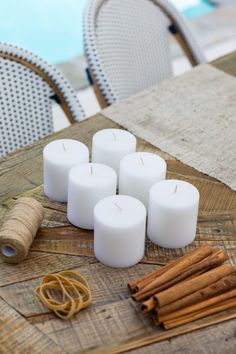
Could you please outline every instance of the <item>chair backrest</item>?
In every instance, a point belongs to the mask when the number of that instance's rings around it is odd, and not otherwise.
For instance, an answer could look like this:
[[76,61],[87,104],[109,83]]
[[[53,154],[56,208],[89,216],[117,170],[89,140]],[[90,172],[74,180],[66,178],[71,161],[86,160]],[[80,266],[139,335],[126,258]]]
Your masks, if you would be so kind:
[[0,44],[0,156],[3,156],[12,151],[23,146],[31,143],[52,133],[53,129],[52,105],[55,101],[60,104],[70,122],[78,121],[85,116],[84,112],[76,96],[75,92],[69,83],[57,69],[36,56],[22,49],[6,44]]
[[119,100],[127,97],[155,84],[164,79],[169,78],[172,74],[171,59],[167,29],[170,22],[175,25],[175,30],[178,30],[190,52],[192,57],[192,63],[197,64],[204,62],[205,60],[200,50],[190,32],[183,18],[173,6],[165,0],[89,0],[84,15],[84,42],[85,52],[91,74],[104,98],[107,104],[111,104]]

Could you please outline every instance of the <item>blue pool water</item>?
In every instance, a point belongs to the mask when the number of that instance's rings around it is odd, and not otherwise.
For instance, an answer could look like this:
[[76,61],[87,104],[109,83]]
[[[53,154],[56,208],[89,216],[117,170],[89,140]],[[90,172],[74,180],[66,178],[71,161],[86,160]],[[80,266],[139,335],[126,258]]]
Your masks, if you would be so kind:
[[214,8],[214,5],[205,0],[201,0],[198,5],[190,7],[191,8],[186,9],[182,12],[184,16],[190,18],[201,15],[210,11]]
[[0,10],[0,41],[14,44],[30,50],[50,62],[56,64],[70,59],[83,53],[82,34],[82,21],[83,11],[87,0],[2,0]]
[[[0,10],[0,41],[14,44],[27,49],[37,54],[51,63],[56,64],[69,60],[74,57],[83,54],[82,27],[82,23],[83,11],[87,0],[2,0]],[[188,17],[196,16],[211,10],[212,6],[206,0],[202,0],[198,5],[184,10],[183,14]]]

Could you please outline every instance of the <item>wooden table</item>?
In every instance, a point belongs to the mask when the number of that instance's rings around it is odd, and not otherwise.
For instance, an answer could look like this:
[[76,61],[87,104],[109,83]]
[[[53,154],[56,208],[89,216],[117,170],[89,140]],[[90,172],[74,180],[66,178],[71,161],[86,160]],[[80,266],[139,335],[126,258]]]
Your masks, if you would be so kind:
[[[236,194],[223,184],[177,161],[144,141],[138,140],[138,150],[157,152],[166,159],[168,166],[168,177],[183,179],[197,185],[201,194],[201,202],[196,241],[186,249],[177,251],[160,249],[147,241],[145,257],[141,263],[134,267],[122,270],[111,269],[99,264],[93,256],[93,232],[77,229],[67,222],[65,204],[56,203],[44,197],[42,190],[42,149],[48,142],[58,138],[75,138],[91,146],[92,135],[100,129],[118,126],[105,118],[102,113],[12,154],[0,162],[0,220],[2,220],[6,211],[19,196],[32,196],[41,201],[45,207],[46,215],[42,227],[35,240],[27,259],[19,265],[13,265],[1,263],[0,272],[0,352],[15,353],[75,353],[79,352],[110,353],[124,352],[129,350],[134,353],[181,353],[210,353],[235,352],[236,342],[236,310],[232,310],[168,331],[154,327],[150,320],[141,316],[135,303],[131,300],[127,287],[128,280],[145,273],[164,263],[205,242],[215,246],[223,247],[232,262],[236,263]],[[70,321],[59,320],[40,303],[34,293],[34,289],[39,282],[42,275],[59,271],[64,269],[72,269],[79,272],[88,278],[93,293],[94,303],[90,308],[82,312]],[[212,63],[217,67],[236,76],[236,52]],[[225,318],[232,319],[216,325]],[[215,324],[204,329],[192,330]]]

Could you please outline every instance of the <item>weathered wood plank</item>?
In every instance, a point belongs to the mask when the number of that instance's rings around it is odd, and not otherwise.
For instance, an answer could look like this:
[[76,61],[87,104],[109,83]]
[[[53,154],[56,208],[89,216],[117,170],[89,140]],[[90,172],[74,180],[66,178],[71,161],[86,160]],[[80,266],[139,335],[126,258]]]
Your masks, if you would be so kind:
[[48,273],[52,273],[66,269],[69,269],[83,265],[95,262],[94,258],[87,258],[83,257],[53,254],[40,252],[36,252],[30,251],[28,256],[26,260],[21,263],[17,264],[13,264],[1,263],[0,270],[0,286],[11,284],[21,281],[38,277]]
[[[169,340],[165,340],[156,344],[150,344],[144,347],[141,346],[138,350],[138,345],[145,345],[145,338],[141,338],[137,343],[126,343],[118,348],[121,352],[125,347],[125,352],[130,348],[136,348],[128,352],[131,354],[139,354],[143,353],[148,354],[173,354],[177,353],[206,354],[212,354],[235,353],[236,343],[236,332],[235,319],[233,320],[229,320],[220,324],[215,323],[206,329],[198,330],[179,336],[173,337]],[[221,322],[222,314],[214,315],[214,320]],[[235,318],[235,310],[230,310],[228,313],[229,317]],[[207,320],[205,318],[201,323],[203,326],[203,321]],[[192,323],[195,327],[196,323]],[[201,326],[199,322],[197,326]],[[179,329],[181,332],[181,327]]]
[[166,331],[160,328],[154,326],[149,318],[143,318],[138,308],[137,304],[130,300],[130,295],[127,288],[127,282],[136,275],[140,275],[155,268],[150,265],[138,265],[129,269],[111,269],[99,264],[93,264],[88,267],[86,266],[74,269],[87,277],[90,284],[94,302],[91,308],[82,312],[70,321],[63,321],[57,318],[43,306],[34,294],[34,290],[40,279],[34,279],[23,282],[10,285],[0,288],[0,295],[7,302],[26,317],[43,332],[67,351],[71,353],[75,353],[79,350],[106,353],[116,353],[123,352],[149,344],[158,342],[163,340],[226,320],[232,318],[236,318],[236,310],[230,311],[206,318],[170,331]]
[[97,351],[106,344],[116,346],[121,339],[125,340],[130,340],[131,337],[138,336],[149,333],[151,320],[148,318],[142,318],[131,300],[126,300],[99,306],[95,308],[91,306],[86,311],[82,311],[70,321],[63,321],[51,315],[40,316],[32,317],[29,321],[33,324],[40,330],[61,346],[63,346],[64,350],[70,353],[77,353],[81,351],[94,348]]
[[[136,304],[129,299],[96,307],[95,309],[89,308],[86,312],[82,312],[75,318],[65,323],[50,315],[33,317],[29,320],[38,328],[67,351],[71,353],[94,353],[113,354],[127,352],[127,351],[165,340],[182,334],[191,332],[197,329],[204,328],[209,326],[229,319],[236,318],[236,310],[230,310],[223,313],[208,317],[191,323],[172,330],[165,330],[159,327],[154,326],[150,318],[142,316]],[[147,353],[144,348],[143,352]]]
[[[70,321],[63,321],[57,318],[52,314],[47,314],[43,306],[38,302],[32,305],[32,300],[31,296],[27,296],[23,305],[17,305],[17,310],[24,311],[28,315],[31,322],[66,351],[74,354],[80,350],[84,351],[91,350],[95,352],[108,353],[117,353],[140,347],[149,344],[154,343],[216,323],[220,322],[224,320],[236,317],[236,311],[233,310],[203,319],[170,331],[166,331],[153,325],[149,318],[143,318],[138,310],[137,305],[129,299],[119,300],[119,293],[112,284],[112,274],[104,286],[108,291],[107,284],[110,284],[111,289],[111,293],[107,292],[110,298],[113,292],[112,302],[109,298],[107,303],[102,304],[106,300],[106,292],[97,289],[96,294],[94,294],[94,305],[89,309],[82,312]],[[18,301],[22,301],[22,295],[25,296],[25,293],[21,291],[25,287],[18,287]],[[37,308],[37,317],[34,311],[30,312],[29,309],[33,306],[35,310],[35,304]],[[9,293],[5,292],[8,302],[11,297]],[[35,280],[28,282],[35,286]],[[126,281],[121,277],[121,283]],[[16,298],[13,305],[18,303]],[[40,312],[43,315],[39,316]]]
[[[224,225],[217,223],[219,225],[207,223],[204,220],[202,228],[200,221],[198,228],[196,239],[191,245],[181,249],[165,249],[157,246],[147,239],[146,242],[146,246],[145,255],[142,261],[144,263],[149,262],[159,264],[165,264],[174,259],[205,243],[207,243],[213,247],[218,247],[222,248],[224,252],[228,254],[232,263],[236,263],[236,249],[234,240],[235,238],[232,228],[224,232]],[[71,226],[72,227],[65,227],[45,229],[41,229],[33,243],[31,249],[55,253],[76,255],[94,257],[93,246],[93,234],[91,231],[81,230]],[[215,229],[216,230],[212,233],[211,229]],[[218,236],[220,232],[222,236]]]
[[43,333],[32,325],[21,316],[1,299],[0,300],[0,314],[1,312],[0,321],[0,353],[13,354],[33,354],[49,353],[54,354],[65,353],[63,349],[58,345],[44,333]]
[[[235,338],[235,329],[231,330],[235,321],[231,321],[225,325],[226,329],[227,330],[220,334],[222,326],[214,327],[214,331],[207,329],[207,336],[203,334],[203,331],[192,333],[191,332],[211,326],[227,320],[234,319],[236,318],[236,310],[228,310],[230,311],[196,321],[186,326],[179,327],[172,332],[159,329],[153,330],[153,332],[149,334],[128,340],[121,341],[118,345],[109,344],[98,349],[85,351],[82,353],[93,354],[98,353],[109,354],[113,354],[130,352],[130,350],[135,349],[130,353],[167,353],[165,354],[174,353],[201,353],[212,354],[229,352],[230,353],[234,353],[236,339]],[[225,332],[228,330],[230,342],[225,339]],[[147,345],[157,343],[155,346],[146,347]],[[179,345],[176,345],[177,337]],[[159,343],[164,340],[166,342]],[[230,334],[232,333],[232,340]]]
[[[209,242],[217,247],[219,243],[226,248],[225,242],[229,250],[230,241],[234,240],[236,225],[236,194],[232,192],[229,188],[218,182],[208,177],[177,161],[172,161],[168,160],[168,178],[180,178],[195,184],[199,190],[201,195],[199,219],[196,241],[191,246],[198,246],[200,242]],[[32,196],[41,202],[45,208],[45,218],[42,227],[32,246],[32,250],[87,256],[93,256],[93,232],[72,227],[66,218],[66,204],[53,202],[44,196],[42,186],[40,186],[15,197],[14,199],[23,196]],[[173,251],[170,259],[169,258],[168,251],[160,249],[148,242],[144,261],[160,263],[166,263],[173,258]],[[4,205],[8,207],[15,201],[11,199],[4,202]],[[232,262],[236,261],[235,250],[232,243],[233,248],[231,254],[233,257]],[[180,256],[179,251],[176,251],[175,257]],[[187,247],[185,251],[190,250]]]
[[[216,247],[222,246],[229,251],[232,257],[232,262],[236,263],[236,257],[234,243],[230,242],[235,240],[236,220],[236,194],[231,192],[229,188],[219,183],[210,183],[206,179],[194,180],[194,184],[199,188],[201,195],[201,200],[199,217],[196,241],[190,247],[198,246],[202,242],[207,242]],[[90,231],[79,229],[72,226],[64,227],[42,228],[39,232],[37,237],[32,245],[32,249],[51,252],[93,256],[93,233]],[[161,249],[150,243],[147,243],[145,261],[150,261],[158,263],[165,263],[178,256],[184,251],[189,251],[189,247],[184,250],[180,250],[171,251],[171,258],[169,258],[170,250]],[[47,201],[44,203],[40,194],[38,200],[41,200],[46,208],[46,218],[44,223],[51,226],[58,225],[53,215],[47,213]],[[189,176],[181,175],[182,179],[192,182]],[[58,226],[62,226],[59,220]],[[31,195],[29,191],[27,195]],[[53,207],[52,202],[50,207]],[[230,251],[230,246],[233,249]],[[41,194],[41,189],[37,189],[39,190]],[[36,196],[34,189],[34,196]],[[55,208],[58,208],[56,204]]]
[[[131,298],[127,285],[128,282],[138,276],[141,276],[157,268],[157,265],[143,265],[139,264],[134,267],[126,269],[114,269],[106,267],[98,263],[86,265],[79,267],[73,268],[73,270],[81,274],[87,278],[91,289],[93,300],[93,307],[119,301],[123,299]],[[48,313],[48,309],[42,304],[36,296],[34,291],[36,287],[40,282],[41,278],[40,277],[12,284],[6,286],[0,287],[0,296],[9,304],[20,313],[26,317],[39,316],[37,315]]]
[[231,53],[217,59],[211,62],[211,65],[233,76],[236,76],[236,67],[235,62],[236,58],[235,51]]
[[93,247],[93,232],[88,230],[81,229],[71,226],[66,227],[46,228],[40,229],[31,247],[32,250],[44,251],[48,252],[66,254],[86,256],[94,256]]
[[[191,182],[199,188],[201,195],[200,211],[196,241],[187,248],[179,250],[167,250],[159,248],[147,241],[145,258],[143,263],[129,269],[122,270],[110,269],[98,264],[93,257],[93,232],[77,229],[69,224],[66,217],[66,204],[56,203],[43,196],[42,181],[42,149],[49,141],[59,138],[75,138],[91,146],[92,135],[98,130],[118,126],[100,114],[90,119],[44,139],[15,153],[0,161],[0,225],[7,208],[22,194],[34,197],[43,203],[46,213],[45,219],[32,247],[40,252],[32,251],[24,262],[16,266],[1,263],[0,272],[0,296],[18,311],[28,317],[29,324],[7,304],[3,304],[5,313],[0,322],[5,329],[1,334],[0,350],[10,347],[10,352],[24,353],[39,352],[39,337],[43,333],[43,343],[40,347],[40,351],[53,353],[68,352],[75,353],[79,351],[97,353],[117,353],[135,349],[135,352],[165,353],[193,352],[193,345],[195,352],[216,353],[225,351],[232,352],[235,348],[235,320],[169,340],[164,340],[185,333],[236,317],[236,310],[230,310],[169,331],[155,328],[149,319],[141,316],[136,304],[130,299],[126,284],[128,280],[153,269],[156,265],[146,263],[165,263],[206,242],[215,247],[221,246],[229,256],[231,262],[236,262],[235,232],[236,228],[236,194],[219,182],[175,160],[170,156],[138,138],[138,150],[156,152],[167,160],[168,168],[168,178],[178,178]],[[94,297],[94,305],[68,322],[58,319],[43,306],[34,295],[34,288],[43,274],[70,268],[82,273],[89,279]],[[236,76],[235,53],[212,64]],[[11,320],[16,313],[20,320],[19,325],[15,326]],[[165,341],[156,345],[149,345],[161,340]],[[90,257],[83,257],[79,255],[86,255]],[[0,298],[0,311],[2,307]]]

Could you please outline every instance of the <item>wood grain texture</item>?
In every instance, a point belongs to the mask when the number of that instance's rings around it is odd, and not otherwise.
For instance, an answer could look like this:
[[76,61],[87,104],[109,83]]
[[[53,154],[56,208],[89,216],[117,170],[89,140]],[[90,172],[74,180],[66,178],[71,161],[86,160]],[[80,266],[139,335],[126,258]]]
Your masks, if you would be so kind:
[[[168,170],[168,178],[174,178],[183,179],[193,184],[199,189],[201,197],[200,204],[200,209],[196,239],[192,244],[184,249],[178,250],[169,250],[160,248],[147,240],[145,256],[142,262],[148,262],[160,264],[164,264],[175,258],[180,256],[205,242],[207,242],[213,246],[222,248],[229,255],[232,263],[236,263],[236,249],[233,241],[234,241],[236,226],[236,195],[227,187],[219,182],[204,175],[178,161],[171,160],[167,160]],[[38,251],[61,253],[84,256],[93,256],[93,232],[76,228],[69,224],[66,217],[66,205],[50,201],[44,196],[42,185],[26,192],[19,196],[31,196],[37,199],[44,205],[45,211],[45,218],[42,227],[32,245],[31,249]],[[7,200],[4,205],[10,206],[14,200]],[[151,145],[149,151],[153,151]]]
[[[135,345],[134,350],[129,351],[130,354],[139,354],[143,353],[148,354],[161,354],[180,353],[203,354],[212,354],[235,353],[236,341],[236,331],[235,320],[229,320],[221,324],[215,324],[211,326],[204,330],[196,330],[180,336],[172,337],[171,339],[161,342],[143,347],[138,348]],[[216,316],[220,322],[222,314]],[[234,312],[232,309],[232,314]]]
[[[197,235],[195,240],[187,247],[180,249],[165,249],[157,246],[147,239],[146,240],[146,244],[145,255],[141,262],[146,263],[165,264],[174,259],[200,246],[205,243],[207,243],[213,247],[220,247],[230,258],[230,263],[236,263],[236,257],[235,236],[234,229],[235,219],[223,219],[219,221],[217,227],[215,224],[215,217],[211,215],[207,221],[208,215],[204,215],[204,219],[198,223]],[[47,252],[85,256],[92,257],[94,256],[93,249],[93,233],[90,231],[78,229],[72,226],[67,227],[49,228],[41,229],[38,234],[31,247],[32,250],[42,251]]]
[[[133,304],[131,300],[124,300],[99,306],[95,309],[91,307],[70,321],[62,324],[61,321],[51,315],[39,316],[30,318],[31,323],[33,324],[59,345],[63,347],[67,352],[74,353],[81,352],[110,354],[123,353],[135,349],[143,347],[149,344],[160,342],[174,337],[216,324],[236,317],[236,309],[223,313],[196,321],[188,325],[182,326],[177,329],[167,331],[159,327],[154,328],[151,322],[150,318],[141,316],[136,304]],[[189,344],[189,353],[190,351],[190,342]]]
[[65,353],[65,351],[58,345],[46,335],[32,325],[1,299],[0,300],[0,314],[1,312],[0,321],[0,353],[23,354],[28,354],[35,353],[33,354],[49,353],[54,354]]
[[[199,189],[201,197],[200,204],[200,209],[196,239],[192,244],[184,249],[178,250],[167,250],[158,247],[147,240],[145,257],[142,262],[150,262],[160,264],[164,264],[190,250],[198,246],[202,243],[207,242],[216,247],[222,247],[227,254],[230,255],[232,263],[236,263],[236,250],[234,244],[234,237],[236,226],[236,196],[229,188],[219,182],[204,175],[178,161],[172,160],[167,160],[168,170],[168,178],[178,178],[192,183]],[[44,196],[42,185],[34,188],[5,201],[4,203],[5,209],[11,206],[16,198],[23,196],[33,197],[42,203],[45,209],[45,216],[42,227],[32,245],[31,250],[40,251],[93,257],[93,233],[90,231],[79,229],[73,226],[68,222],[66,214],[66,204],[54,202]],[[153,147],[146,143],[146,151],[153,151]]]
[[[15,200],[21,196],[32,196],[41,202],[45,209],[45,218],[30,251],[28,258],[22,263],[16,266],[0,262],[0,308],[1,314],[0,353],[38,353],[39,351],[47,353],[117,353],[130,351],[134,353],[193,353],[212,353],[233,352],[236,343],[235,326],[236,310],[234,309],[208,317],[169,331],[154,327],[150,319],[142,317],[136,303],[131,300],[127,288],[127,282],[131,279],[144,274],[169,261],[206,242],[214,247],[220,247],[228,254],[230,263],[236,263],[236,194],[220,182],[185,165],[142,140],[138,139],[138,150],[155,152],[167,160],[169,178],[180,178],[193,184],[200,190],[201,198],[196,240],[186,248],[178,250],[171,250],[159,248],[147,240],[145,256],[141,264],[128,269],[110,269],[97,262],[93,256],[93,232],[79,229],[69,224],[66,215],[66,204],[53,202],[44,196],[42,184],[42,149],[48,142],[58,138],[72,138],[80,140],[91,147],[92,135],[99,129],[117,127],[114,123],[99,114],[94,117],[73,126],[14,153],[0,160],[0,225],[5,213]],[[34,293],[34,289],[44,274],[59,271],[63,269],[72,269],[86,276],[92,289],[94,304],[70,321],[63,321],[57,318],[40,303]],[[235,54],[213,64],[236,75]],[[221,322],[225,323],[212,326]],[[209,326],[208,330],[203,328]]]
[[236,52],[232,52],[232,53],[226,55],[211,62],[211,66],[212,65],[221,70],[233,76],[236,76],[235,53]]
[[[146,343],[155,343],[178,335],[184,333],[224,320],[229,319],[236,316],[235,311],[225,313],[223,317],[210,317],[210,323],[207,319],[197,321],[193,324],[169,331],[153,327],[149,318],[143,318],[138,308],[138,305],[131,300],[126,284],[131,279],[136,275],[141,275],[153,269],[154,265],[138,265],[129,269],[110,269],[100,264],[91,264],[93,265],[72,269],[79,272],[86,277],[91,285],[93,297],[93,304],[91,308],[82,312],[70,321],[62,321],[49,312],[39,301],[35,295],[34,290],[40,280],[39,278],[17,283],[0,288],[0,296],[8,303],[28,319],[33,324],[59,345],[63,347],[67,352],[76,353],[81,350],[105,353],[116,353],[123,352],[146,345]],[[116,344],[113,349],[114,342]]]
[[60,255],[41,252],[37,252],[31,251],[28,255],[27,259],[21,263],[15,264],[1,263],[0,270],[0,286],[11,284],[25,280],[35,278],[46,274],[60,271],[66,269],[70,269],[82,265],[92,263],[95,261],[93,258],[90,259],[82,257],[78,257],[67,255]]
[[[139,264],[128,269],[110,269],[99,263],[88,264],[85,263],[79,267],[71,268],[75,271],[86,277],[90,285],[93,297],[93,307],[94,307],[131,298],[128,290],[127,283],[136,276],[141,276],[157,267],[156,265],[145,265]],[[19,312],[26,317],[32,317],[49,313],[47,308],[41,303],[35,295],[34,291],[37,285],[40,283],[41,277],[34,278],[0,287],[0,295],[5,301]],[[15,295],[17,292],[17,298]]]

